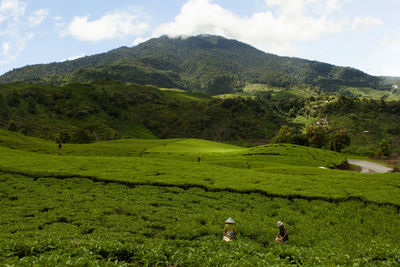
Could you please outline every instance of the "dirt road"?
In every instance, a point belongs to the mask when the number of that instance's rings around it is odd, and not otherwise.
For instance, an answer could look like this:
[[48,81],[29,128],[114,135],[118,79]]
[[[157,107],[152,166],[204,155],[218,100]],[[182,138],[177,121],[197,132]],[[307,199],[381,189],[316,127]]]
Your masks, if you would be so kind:
[[348,162],[351,164],[359,166],[362,168],[361,173],[386,173],[392,171],[392,169],[382,165],[375,163],[367,161],[358,160],[348,159]]

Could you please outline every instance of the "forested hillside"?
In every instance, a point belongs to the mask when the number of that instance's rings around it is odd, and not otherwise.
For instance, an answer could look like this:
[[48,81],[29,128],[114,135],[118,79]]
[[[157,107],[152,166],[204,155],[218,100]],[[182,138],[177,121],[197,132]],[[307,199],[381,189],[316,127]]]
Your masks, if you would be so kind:
[[[235,96],[226,98],[211,97],[205,94],[163,89],[157,87],[123,83],[111,80],[101,80],[86,84],[73,83],[61,86],[18,83],[0,85],[0,127],[5,129],[52,140],[57,140],[61,138],[62,142],[87,143],[120,138],[197,138],[248,145],[272,142],[288,142],[301,145],[330,148],[334,135],[344,131],[350,140],[345,151],[353,153],[373,155],[384,138],[393,146],[393,152],[399,153],[400,143],[399,137],[400,105],[399,101],[391,101],[353,98],[342,96],[337,99],[326,100],[325,96],[304,98],[281,94],[272,95],[266,94],[250,97]],[[315,142],[315,136],[310,133],[310,128],[318,129],[323,121],[322,140]],[[288,128],[290,137],[277,137],[285,124]]]
[[88,82],[97,80],[101,78],[108,78],[125,82],[133,82],[141,84],[149,84],[161,87],[175,87],[194,92],[202,92],[212,95],[241,91],[247,84],[257,83],[275,87],[287,87],[298,84],[304,84],[317,87],[324,91],[335,92],[345,87],[371,88],[375,90],[382,90],[391,89],[390,85],[381,78],[372,76],[355,69],[346,67],[338,67],[330,64],[296,58],[284,57],[266,53],[248,45],[235,40],[229,40],[222,37],[206,35],[201,35],[193,37],[173,39],[165,36],[152,39],[131,48],[123,47],[101,54],[58,63],[33,65],[13,70],[0,77],[0,83],[17,82],[64,84],[72,82]]
[[331,125],[337,129],[349,129],[353,138],[352,145],[345,150],[354,154],[366,154],[372,156],[376,151],[376,144],[383,139],[390,140],[397,153],[399,153],[400,141],[400,101],[390,101],[365,99],[361,99],[341,96],[337,101],[322,106],[320,111],[321,117],[325,117],[329,118]]
[[54,139],[54,135],[65,129],[67,134],[66,141],[84,143],[125,137],[142,138],[164,138],[191,137],[224,141],[273,138],[277,129],[284,123],[284,118],[269,100],[239,98],[222,100],[212,98],[204,94],[186,93],[171,91],[163,91],[157,88],[149,86],[132,85],[107,80],[103,80],[89,84],[71,84],[60,87],[48,85],[10,84],[0,86],[0,122],[3,128],[24,133],[28,135]]

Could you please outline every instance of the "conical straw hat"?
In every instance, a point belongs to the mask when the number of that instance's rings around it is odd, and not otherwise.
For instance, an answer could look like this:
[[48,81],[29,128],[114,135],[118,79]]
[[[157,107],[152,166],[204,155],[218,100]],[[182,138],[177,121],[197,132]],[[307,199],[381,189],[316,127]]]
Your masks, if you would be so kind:
[[225,222],[225,223],[229,223],[234,224],[235,222],[232,218],[228,218]]

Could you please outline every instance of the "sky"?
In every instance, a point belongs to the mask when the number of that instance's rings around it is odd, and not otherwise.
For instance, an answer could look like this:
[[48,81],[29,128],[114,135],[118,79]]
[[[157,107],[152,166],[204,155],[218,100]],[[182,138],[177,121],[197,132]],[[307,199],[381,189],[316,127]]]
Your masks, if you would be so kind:
[[0,75],[10,70],[28,65],[64,61],[105,52],[123,46],[132,47],[151,38],[167,35],[173,37],[212,34],[244,42],[266,52],[284,56],[290,56],[330,63],[335,65],[353,67],[373,75],[400,76],[400,0],[224,0],[116,0],[110,1],[88,0],[0,0]]

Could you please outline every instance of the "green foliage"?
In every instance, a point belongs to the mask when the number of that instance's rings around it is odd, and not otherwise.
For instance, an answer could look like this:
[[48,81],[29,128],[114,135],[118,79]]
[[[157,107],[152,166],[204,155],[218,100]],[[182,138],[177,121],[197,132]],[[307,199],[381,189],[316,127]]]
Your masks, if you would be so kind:
[[331,150],[338,152],[341,152],[342,149],[347,146],[350,145],[351,141],[351,138],[346,130],[337,130],[331,134],[331,140],[330,142]]
[[389,157],[391,154],[391,148],[389,142],[385,139],[383,140],[382,140],[377,151],[377,155],[381,157]]
[[10,120],[8,124],[7,129],[10,131],[14,131],[14,132],[18,130],[16,123],[14,120]]
[[[0,258],[3,263],[28,265],[34,263],[47,266],[68,264],[122,265],[130,264],[135,265],[202,265],[206,262],[211,265],[255,265],[288,264],[317,265],[347,265],[357,263],[399,265],[399,225],[394,223],[400,218],[394,207],[363,203],[356,201],[345,201],[337,204],[319,200],[310,201],[301,199],[270,198],[257,194],[241,194],[229,192],[208,192],[198,188],[181,189],[177,187],[139,186],[132,188],[122,184],[113,183],[103,184],[80,178],[55,179],[50,177],[35,179],[19,176],[1,174],[0,178],[3,184],[1,212],[8,216],[2,216],[0,227]],[[235,220],[239,234],[237,240],[228,244],[221,241],[224,220],[231,215]],[[284,246],[273,243],[278,230],[275,225],[277,220],[285,221],[289,234],[289,243]]]
[[[320,169],[319,166],[332,167],[345,162],[345,156],[331,151],[287,144],[277,144],[246,148],[198,139],[118,140],[88,144],[64,144],[62,154],[58,154],[57,145],[51,142],[0,129],[0,184],[0,200],[0,261],[3,265],[78,266],[169,266],[237,265],[244,266],[295,265],[313,266],[360,265],[400,265],[400,231],[398,207],[400,203],[398,174],[371,175],[328,169]],[[226,243],[221,240],[224,219],[234,217],[239,235],[235,241]],[[285,245],[274,244],[277,220],[284,221],[289,233],[289,243]],[[90,125],[87,130],[96,130],[96,126]],[[197,162],[197,156],[201,156],[201,163]]]
[[10,96],[21,105],[4,105],[8,111],[4,116],[0,116],[0,124],[6,125],[11,120],[15,121],[23,133],[35,136],[47,137],[53,139],[54,135],[65,129],[71,136],[70,141],[78,143],[84,143],[116,139],[123,137],[152,138],[171,138],[184,137],[201,138],[228,141],[271,138],[284,120],[274,109],[273,103],[267,100],[247,98],[228,99],[224,100],[215,99],[203,94],[163,90],[150,86],[141,86],[134,84],[127,84],[108,80],[104,80],[89,84],[71,84],[59,87],[55,86],[20,84],[12,84],[0,87],[0,95]]
[[[332,101],[320,106],[320,117],[329,117],[330,125],[328,126],[332,129],[347,129],[348,133],[351,137],[351,145],[343,149],[347,153],[374,156],[379,148],[380,142],[384,139],[395,140],[400,133],[400,129],[397,122],[400,115],[400,101],[391,101],[351,98],[342,96],[336,101]],[[393,152],[400,153],[400,148],[399,143],[395,141],[391,144]]]
[[95,141],[95,137],[88,129],[84,128],[78,130],[73,134],[71,139],[73,143],[83,144],[84,143],[90,143],[94,141]]
[[29,113],[34,114],[36,113],[36,104],[33,98],[29,98],[27,102],[27,108],[26,108]]
[[287,125],[283,125],[276,136],[275,137],[275,142],[278,143],[290,143],[292,138],[290,130],[288,126]]
[[306,132],[306,136],[308,137],[309,145],[312,147],[321,148],[326,144],[327,140],[327,131],[326,127],[322,126],[315,126],[311,125],[307,127]]
[[306,136],[302,134],[296,134],[298,135],[293,135],[291,139],[291,143],[298,145],[305,146],[309,146],[309,141],[307,137],[308,136]]
[[20,102],[18,93],[16,91],[12,91],[8,96],[7,100],[7,104],[11,106],[18,106]]
[[[228,190],[243,192],[256,192],[260,191],[281,196],[304,196],[334,200],[346,199],[350,196],[380,203],[392,202],[400,204],[400,196],[397,192],[399,183],[395,176],[383,175],[371,176],[319,168],[321,166],[332,168],[346,162],[343,155],[326,150],[300,146],[279,144],[257,147],[249,149],[193,139],[157,140],[120,140],[83,145],[63,144],[63,156],[58,155],[58,147],[52,142],[33,141],[28,139],[19,140],[15,137],[6,135],[5,142],[15,143],[9,148],[18,147],[28,151],[40,151],[40,153],[28,152],[0,147],[0,151],[4,156],[0,168],[6,171],[14,171],[34,176],[81,177],[89,177],[101,181],[118,181],[134,185],[139,184],[158,184],[183,186],[192,185],[209,188],[211,190]],[[201,156],[201,164],[197,163],[197,156]],[[389,182],[391,186],[384,186]]]
[[69,133],[68,133],[66,129],[61,130],[59,133],[58,133],[54,135],[54,138],[57,143],[66,143],[71,141],[71,137]]
[[[398,154],[400,145],[396,138],[400,135],[399,118],[399,102],[382,100],[358,99],[341,96],[336,100],[332,97],[301,98],[291,92],[315,89],[298,86],[289,90],[275,91],[270,94],[260,94],[252,97],[235,95],[224,99],[210,97],[204,94],[172,90],[160,90],[154,87],[122,83],[110,80],[103,80],[87,84],[70,84],[63,86],[21,84],[0,85],[0,96],[4,104],[0,106],[0,125],[6,130],[11,120],[15,122],[14,129],[28,135],[54,139],[54,135],[65,129],[72,138],[67,142],[83,143],[124,138],[199,138],[250,145],[258,140],[271,140],[283,125],[287,125],[292,131],[291,143],[309,146],[310,137],[304,137],[304,125],[311,125],[320,118],[329,118],[329,129],[333,131],[347,128],[352,140],[350,145],[344,148],[346,153],[369,155],[375,155],[381,139],[392,139],[392,151]],[[321,140],[315,137],[310,146],[321,146]],[[327,147],[327,140],[323,140],[322,147]]]

